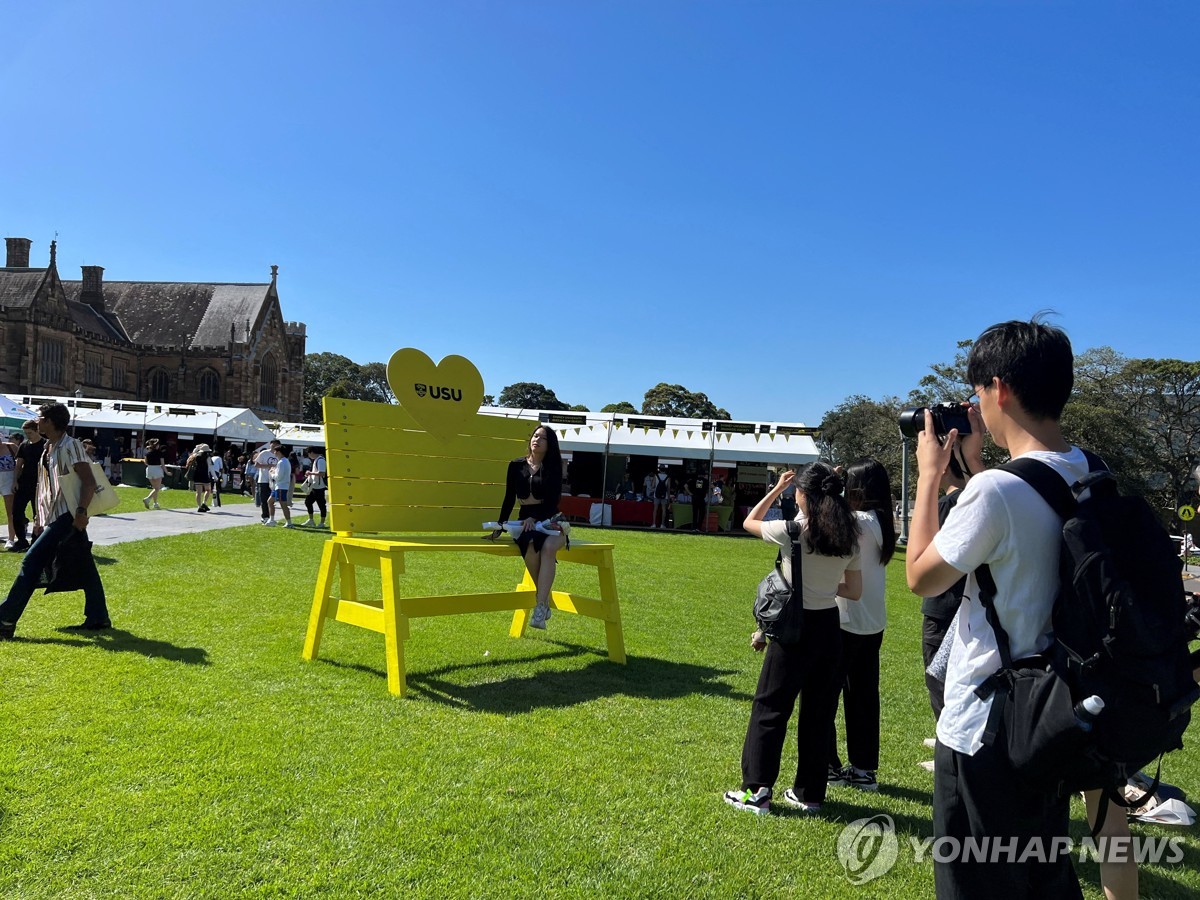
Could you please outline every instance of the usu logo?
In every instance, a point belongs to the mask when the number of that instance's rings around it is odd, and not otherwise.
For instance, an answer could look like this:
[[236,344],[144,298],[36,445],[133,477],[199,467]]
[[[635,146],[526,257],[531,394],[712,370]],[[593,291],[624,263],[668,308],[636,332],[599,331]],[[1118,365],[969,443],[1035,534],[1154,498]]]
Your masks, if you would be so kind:
[[461,389],[428,385],[421,383],[414,383],[414,390],[417,396],[423,398],[428,395],[431,399],[435,399],[448,400],[456,402],[461,402],[463,394]]

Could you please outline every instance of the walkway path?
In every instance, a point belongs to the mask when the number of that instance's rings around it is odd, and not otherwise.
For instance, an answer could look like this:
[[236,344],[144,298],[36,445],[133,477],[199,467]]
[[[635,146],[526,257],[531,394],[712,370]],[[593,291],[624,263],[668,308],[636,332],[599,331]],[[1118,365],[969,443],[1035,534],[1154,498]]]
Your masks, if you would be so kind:
[[208,513],[198,513],[192,508],[152,510],[152,511],[99,516],[89,522],[88,535],[95,545],[109,545],[148,538],[203,532],[253,524],[262,528],[259,508],[255,504],[239,503],[216,508]]

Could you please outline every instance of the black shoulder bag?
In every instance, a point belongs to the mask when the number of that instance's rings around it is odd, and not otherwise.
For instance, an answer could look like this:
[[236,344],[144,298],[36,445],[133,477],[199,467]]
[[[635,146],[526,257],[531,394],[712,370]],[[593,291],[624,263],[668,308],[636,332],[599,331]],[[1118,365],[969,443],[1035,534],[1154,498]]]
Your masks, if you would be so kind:
[[[789,585],[782,572],[782,548],[779,552],[774,569],[759,583],[753,611],[756,621],[767,638],[784,643],[798,643],[803,631],[804,613],[802,591],[802,551],[799,525],[794,521],[788,521],[786,525],[790,543],[792,579],[793,584]],[[800,585],[800,591],[795,591],[792,585]]]

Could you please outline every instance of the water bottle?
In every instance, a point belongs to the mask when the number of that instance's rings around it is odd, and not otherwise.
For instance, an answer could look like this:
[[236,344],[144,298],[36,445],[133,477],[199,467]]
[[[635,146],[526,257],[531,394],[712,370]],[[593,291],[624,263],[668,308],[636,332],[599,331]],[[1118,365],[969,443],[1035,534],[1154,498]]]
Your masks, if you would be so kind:
[[1086,731],[1091,731],[1098,716],[1103,712],[1105,705],[1103,699],[1096,695],[1092,695],[1079,702],[1074,708],[1075,717],[1081,730]]

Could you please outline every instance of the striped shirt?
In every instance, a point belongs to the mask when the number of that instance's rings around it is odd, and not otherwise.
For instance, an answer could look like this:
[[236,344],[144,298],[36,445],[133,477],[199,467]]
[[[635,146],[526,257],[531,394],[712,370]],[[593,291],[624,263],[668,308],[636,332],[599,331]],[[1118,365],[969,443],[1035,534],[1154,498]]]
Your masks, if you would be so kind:
[[75,514],[61,490],[59,477],[73,471],[76,464],[90,462],[88,455],[81,442],[64,433],[51,448],[48,441],[39,467],[36,523],[45,528],[64,514]]

